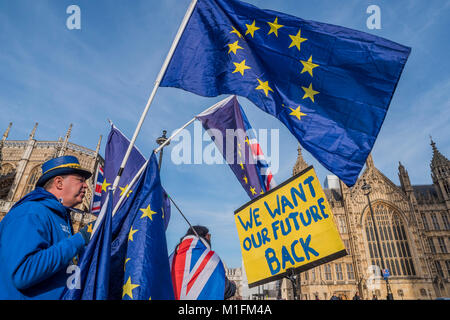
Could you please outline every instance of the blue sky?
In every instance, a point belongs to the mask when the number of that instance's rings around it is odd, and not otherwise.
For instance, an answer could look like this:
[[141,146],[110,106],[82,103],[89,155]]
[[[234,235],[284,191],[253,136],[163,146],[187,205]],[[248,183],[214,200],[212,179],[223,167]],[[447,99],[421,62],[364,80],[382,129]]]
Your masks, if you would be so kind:
[[[155,80],[190,1],[186,0],[142,1],[121,1],[1,0],[0,6],[0,131],[4,132],[9,122],[14,122],[9,139],[26,139],[35,122],[39,122],[36,140],[54,140],[64,135],[70,123],[73,123],[72,142],[94,149],[100,134],[104,137],[101,149],[102,156],[109,129],[107,118],[111,119],[130,138],[151,92]],[[450,74],[448,30],[450,30],[450,1],[346,1],[317,0],[313,2],[290,0],[248,0],[253,4],[261,8],[279,11],[307,19],[339,25],[381,36],[413,48],[372,153],[376,166],[398,185],[397,169],[399,160],[406,166],[413,184],[431,184],[429,165],[432,153],[429,136],[431,134],[439,149],[449,158],[450,148]],[[232,212],[250,200],[227,165],[175,165],[171,160],[172,145],[165,149],[161,175],[163,184],[193,224],[204,224],[211,229],[213,247],[229,266],[236,267],[241,264],[241,254]],[[165,128],[170,133],[200,112],[225,97],[205,98],[173,88],[160,88],[137,140],[137,147],[148,156],[156,146],[155,140]],[[297,153],[297,141],[278,120],[264,113],[244,98],[238,98],[254,128],[279,129],[280,143],[280,168],[275,178],[279,183],[290,177]],[[173,208],[172,219],[167,232],[168,245],[170,252],[188,227]],[[367,6],[377,4],[381,10],[381,30],[370,30],[366,28]],[[66,8],[74,3],[81,8],[81,30],[68,30]],[[314,166],[322,183],[328,172],[304,150],[304,159]],[[269,156],[272,150],[264,150]]]

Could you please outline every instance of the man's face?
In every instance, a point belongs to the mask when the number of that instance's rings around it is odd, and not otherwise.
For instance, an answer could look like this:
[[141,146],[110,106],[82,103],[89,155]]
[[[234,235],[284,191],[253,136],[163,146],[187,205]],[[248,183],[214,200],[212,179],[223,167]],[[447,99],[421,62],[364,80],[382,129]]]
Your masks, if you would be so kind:
[[73,175],[68,175],[62,179],[62,194],[63,204],[68,207],[74,207],[82,202],[86,192],[87,187],[88,187],[86,183],[86,179],[80,175],[76,174],[71,174]]

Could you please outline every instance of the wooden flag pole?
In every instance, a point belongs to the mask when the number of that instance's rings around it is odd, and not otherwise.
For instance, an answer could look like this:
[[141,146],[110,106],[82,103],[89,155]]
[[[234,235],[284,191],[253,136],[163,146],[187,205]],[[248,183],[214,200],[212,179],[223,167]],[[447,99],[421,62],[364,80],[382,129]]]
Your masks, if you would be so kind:
[[132,149],[134,145],[143,123],[152,102],[155,96],[163,77],[172,58],[179,41],[194,10],[197,2],[197,0],[192,0],[178,30],[174,40],[167,56],[164,62],[156,80],[154,87],[150,95],[144,110],[139,121],[129,145],[129,146],[120,166],[119,170],[113,184],[112,189],[114,193],[119,183],[122,174]]

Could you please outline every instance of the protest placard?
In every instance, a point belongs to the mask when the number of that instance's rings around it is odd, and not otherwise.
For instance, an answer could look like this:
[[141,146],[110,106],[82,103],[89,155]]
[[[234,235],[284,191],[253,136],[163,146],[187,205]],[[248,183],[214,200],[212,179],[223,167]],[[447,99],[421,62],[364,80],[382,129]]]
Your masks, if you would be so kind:
[[346,251],[334,221],[330,207],[312,166],[261,196],[251,201],[235,211],[235,220],[239,237],[244,264],[249,287],[252,287],[279,279],[286,275],[287,270],[294,268],[294,272],[298,273],[346,255]]

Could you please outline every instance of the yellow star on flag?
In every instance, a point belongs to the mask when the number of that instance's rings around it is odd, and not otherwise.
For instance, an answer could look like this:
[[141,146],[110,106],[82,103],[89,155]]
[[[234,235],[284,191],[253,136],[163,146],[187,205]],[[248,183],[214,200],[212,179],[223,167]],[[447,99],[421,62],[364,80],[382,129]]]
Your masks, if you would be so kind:
[[[127,188],[128,188],[128,184],[124,187],[120,187],[119,185],[119,187],[121,191],[120,196],[122,196]],[[132,192],[132,190],[129,190],[127,194],[127,197],[129,197],[129,196]]]
[[257,89],[255,90],[263,90],[267,98],[268,94],[268,91],[272,91],[273,93],[273,90],[269,87],[268,82],[269,81],[262,82],[261,80],[257,79],[259,83],[259,86],[255,88]]
[[129,240],[133,241],[133,235],[139,230],[135,229],[137,230],[133,230],[133,227],[131,227],[129,234],[128,240],[131,241]]
[[131,258],[126,258],[124,265],[124,272],[125,270],[126,264],[130,259]]
[[261,195],[265,193],[264,192],[262,189],[260,193]]
[[299,32],[295,36],[291,35],[288,36],[290,37],[292,42],[291,43],[289,47],[290,48],[294,46],[296,46],[299,51],[300,51],[300,47],[301,43],[307,40],[306,38],[302,38],[301,35],[301,31],[299,28]]
[[312,54],[309,59],[306,61],[300,60],[300,61],[303,65],[303,69],[301,72],[302,75],[304,72],[308,72],[313,78],[313,69],[319,66],[318,64],[314,64],[312,61]]
[[132,290],[135,288],[140,286],[141,285],[133,284],[131,282],[131,277],[129,277],[127,281],[123,287],[123,293],[122,298],[126,295],[128,295],[132,300],[133,298]]
[[243,179],[246,184],[248,183],[248,179],[245,175],[243,178]]
[[150,206],[149,204],[147,208],[142,208],[139,210],[143,212],[143,216],[142,214],[141,219],[145,217],[151,218],[149,219],[152,220],[152,215],[157,214],[157,212],[152,211]]
[[238,63],[234,62],[234,64],[236,68],[232,73],[240,72],[243,77],[244,75],[244,71],[247,69],[251,69],[251,67],[249,67],[246,65],[245,64],[246,60],[244,59],[242,62]]
[[243,38],[240,32],[234,28],[234,25],[232,28],[233,30],[229,33],[235,33],[239,38]]
[[244,165],[241,161],[239,164],[242,170],[244,170]]
[[251,190],[252,195],[256,195],[257,194],[254,187],[250,187],[250,192]]
[[261,28],[257,27],[256,27],[255,23],[255,19],[251,25],[246,24],[247,30],[245,34],[245,35],[249,34],[253,37],[252,38],[254,37],[254,32],[259,29]]
[[302,99],[310,98],[314,103],[314,95],[318,94],[319,92],[314,90],[312,87],[312,83],[309,84],[311,85],[307,88],[302,86],[302,88],[305,92],[305,93]]
[[107,187],[112,184],[106,182],[106,178],[105,178],[102,184],[102,192],[105,191],[103,192],[107,192]]
[[229,49],[228,53],[232,52],[236,55],[237,50],[239,49],[243,49],[240,45],[239,47],[238,41],[238,40],[233,43],[229,44],[228,43]]
[[87,231],[88,233],[92,234],[93,230],[92,225],[94,224],[88,224]]
[[303,113],[300,111],[300,107],[299,105],[296,109],[290,108],[292,112],[289,114],[292,115],[298,118],[298,120],[302,120],[301,119],[302,116],[306,116],[307,115]]
[[270,32],[269,30],[268,35],[272,33],[274,33],[278,38],[278,29],[279,29],[285,25],[282,25],[278,24],[278,17],[276,17],[274,21],[275,22],[266,22],[268,23],[270,27]]
[[249,142],[248,136],[246,136],[245,141],[248,145],[250,145]]

